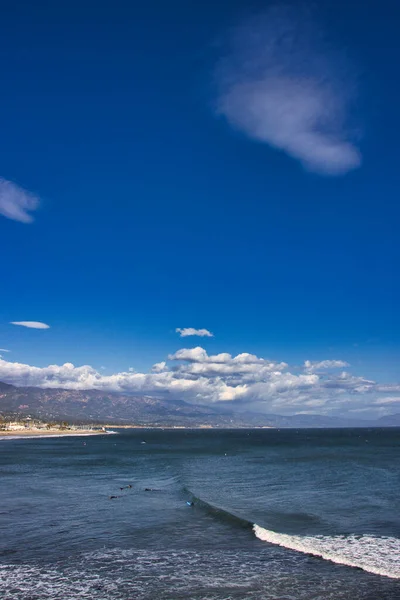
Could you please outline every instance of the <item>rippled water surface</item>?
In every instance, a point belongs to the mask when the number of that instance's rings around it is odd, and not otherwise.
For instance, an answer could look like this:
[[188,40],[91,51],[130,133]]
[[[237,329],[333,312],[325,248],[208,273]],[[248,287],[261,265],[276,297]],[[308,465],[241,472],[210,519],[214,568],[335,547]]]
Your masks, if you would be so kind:
[[396,429],[365,430],[253,430],[249,431],[125,430],[116,435],[33,439],[0,440],[0,598],[25,600],[90,598],[96,600],[174,598],[213,599],[260,598],[281,600],[400,599],[400,430]]

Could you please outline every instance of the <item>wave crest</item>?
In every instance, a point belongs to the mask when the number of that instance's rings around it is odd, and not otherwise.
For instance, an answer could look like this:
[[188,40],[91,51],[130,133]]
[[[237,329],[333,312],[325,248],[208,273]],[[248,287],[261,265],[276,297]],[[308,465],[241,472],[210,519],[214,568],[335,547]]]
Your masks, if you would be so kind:
[[307,554],[313,555],[335,563],[362,569],[371,573],[397,579],[400,579],[400,539],[389,537],[377,537],[369,535],[358,536],[354,535],[346,536],[300,536],[277,533],[254,524],[253,530],[257,538],[263,541]]

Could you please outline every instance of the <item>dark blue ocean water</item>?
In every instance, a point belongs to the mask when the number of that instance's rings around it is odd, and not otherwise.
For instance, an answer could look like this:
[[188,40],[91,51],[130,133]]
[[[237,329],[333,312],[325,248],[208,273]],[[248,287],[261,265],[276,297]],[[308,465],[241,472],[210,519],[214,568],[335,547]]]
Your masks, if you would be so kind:
[[125,430],[116,435],[30,439],[2,439],[0,443],[0,597],[5,600],[88,599],[99,600],[186,599],[369,600],[400,600],[400,429],[349,430],[270,430],[203,430]]

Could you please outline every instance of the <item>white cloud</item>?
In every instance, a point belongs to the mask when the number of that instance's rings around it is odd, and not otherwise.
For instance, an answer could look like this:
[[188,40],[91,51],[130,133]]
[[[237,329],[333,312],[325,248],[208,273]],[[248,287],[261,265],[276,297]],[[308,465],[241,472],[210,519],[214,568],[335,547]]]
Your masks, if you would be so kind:
[[188,327],[190,328],[176,328],[176,332],[180,334],[180,337],[196,336],[203,337],[214,337],[213,333],[206,329],[198,329],[192,328]]
[[46,324],[41,322],[31,321],[21,321],[19,322],[11,322],[11,324],[28,328],[39,329],[46,329],[50,328],[50,326]]
[[377,391],[377,386],[375,382],[361,377],[354,376],[344,370],[343,372],[338,375],[331,375],[323,380],[323,387],[328,388],[342,390],[348,390],[353,393],[362,394],[372,391]]
[[217,112],[225,117],[230,124],[250,137],[280,150],[300,161],[306,169],[329,175],[338,175],[360,166],[361,156],[352,140],[353,136],[346,124],[353,83],[349,84],[346,79],[342,60],[324,43],[319,27],[314,27],[308,16],[292,9],[280,7],[271,10],[250,20],[232,33],[229,44],[217,68],[217,80],[219,91]]
[[400,392],[400,384],[381,384],[377,386],[377,390],[378,392],[391,393],[395,393]]
[[306,360],[304,364],[305,371],[311,372],[335,368],[344,368],[351,366],[347,362],[340,360],[334,360],[312,361]]
[[173,354],[168,356],[168,360],[179,360],[195,362],[203,362],[207,360],[207,354],[205,350],[200,347],[189,349],[183,349],[179,350]]
[[194,403],[225,403],[234,402],[235,406],[267,413],[291,414],[303,411],[316,412],[323,414],[346,414],[352,411],[369,412],[371,416],[381,414],[384,407],[396,409],[400,397],[382,392],[384,385],[344,371],[334,375],[330,371],[329,361],[321,361],[315,364],[328,366],[326,371],[296,373],[290,371],[286,363],[273,361],[248,353],[242,353],[235,356],[225,352],[209,356],[202,347],[184,348],[169,356],[170,365],[165,360],[155,364],[148,373],[135,372],[132,368],[127,371],[109,375],[88,365],[78,366],[68,363],[61,365],[51,365],[42,368],[0,359],[0,381],[17,385],[78,390],[96,389],[105,391],[171,397]]
[[398,397],[390,397],[382,398],[378,398],[375,400],[374,400],[373,404],[378,405],[387,405],[394,404],[398,403],[400,407],[400,396],[396,396]]
[[[368,406],[366,407],[350,409],[349,409],[348,413],[371,413],[371,406]],[[378,411],[378,415],[383,410],[382,406],[381,408],[377,408],[376,411]]]
[[243,382],[248,380],[261,379],[265,374],[275,371],[279,372],[287,368],[287,364],[282,362],[278,363],[260,358],[254,355],[247,353],[243,353],[233,357],[228,353],[222,353],[215,355],[208,355],[204,349],[200,347],[196,347],[191,349],[182,349],[171,355],[168,358],[173,361],[183,361],[189,364],[174,369],[178,372],[183,372],[188,375],[194,375],[198,376],[203,375],[207,377],[218,376],[240,376]]
[[25,223],[29,223],[33,221],[33,217],[29,213],[37,209],[39,205],[39,199],[32,194],[26,191],[14,183],[0,177],[0,215],[10,219]]
[[2,348],[0,348],[0,352],[4,352],[9,353],[10,351],[10,350]]
[[157,373],[163,372],[163,371],[167,370],[167,365],[165,361],[163,361],[153,365],[152,370],[152,372]]

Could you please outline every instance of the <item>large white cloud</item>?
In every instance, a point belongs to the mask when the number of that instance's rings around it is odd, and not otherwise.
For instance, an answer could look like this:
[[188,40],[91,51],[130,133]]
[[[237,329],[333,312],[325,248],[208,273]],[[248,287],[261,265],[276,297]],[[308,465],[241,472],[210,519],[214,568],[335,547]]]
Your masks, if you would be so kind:
[[[0,359],[0,381],[22,386],[36,386],[46,388],[63,388],[73,390],[97,389],[106,391],[159,396],[164,395],[194,403],[205,403],[234,402],[236,407],[274,413],[289,414],[300,412],[316,412],[322,414],[342,414],[366,410],[373,414],[383,414],[397,408],[398,397],[393,395],[396,385],[382,384],[344,371],[332,375],[330,360],[304,364],[318,364],[318,372],[307,370],[303,373],[295,368],[289,370],[287,363],[276,362],[247,353],[234,356],[228,353],[210,355],[201,347],[181,349],[168,357],[170,362],[164,361],[155,364],[147,374],[132,370],[106,375],[88,365],[76,366],[70,363],[40,367]],[[327,367],[326,371],[321,370],[323,363]]]
[[354,81],[348,82],[345,72],[344,62],[323,40],[320,27],[314,26],[307,11],[295,10],[286,6],[272,9],[248,21],[233,31],[217,70],[219,93],[217,111],[224,116],[231,125],[254,139],[283,151],[301,162],[306,169],[329,175],[336,175],[344,173],[359,166],[362,159],[353,139],[353,131],[346,125]]
[[33,217],[30,213],[38,208],[39,204],[39,200],[37,197],[23,189],[14,183],[0,177],[0,215],[10,219],[25,223],[29,223],[33,221]]
[[284,370],[288,365],[282,362],[278,363],[260,358],[254,355],[247,353],[242,353],[234,357],[227,353],[222,353],[215,355],[208,355],[204,349],[200,347],[196,347],[191,349],[182,349],[173,354],[168,357],[170,361],[182,361],[189,363],[174,369],[178,372],[193,375],[203,375],[209,377],[216,376],[241,375],[244,382],[246,375],[250,377],[250,380],[261,379],[268,373]]

